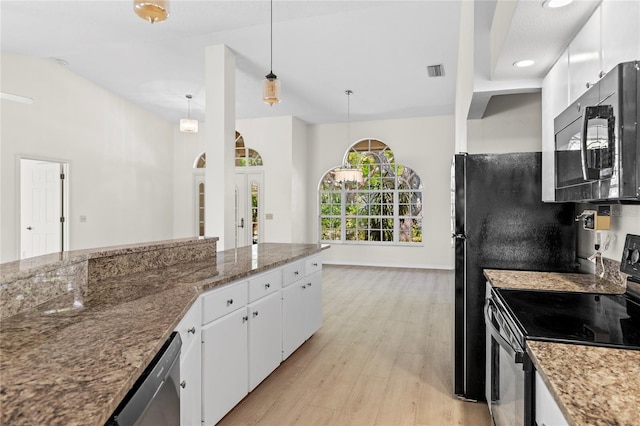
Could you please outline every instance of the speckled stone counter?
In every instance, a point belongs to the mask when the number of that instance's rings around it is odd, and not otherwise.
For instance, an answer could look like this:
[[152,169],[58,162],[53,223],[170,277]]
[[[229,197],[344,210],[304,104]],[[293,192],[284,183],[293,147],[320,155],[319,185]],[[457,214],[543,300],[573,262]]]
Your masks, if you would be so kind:
[[605,279],[589,274],[559,273],[549,272],[499,270],[484,269],[484,275],[494,287],[527,290],[539,290],[573,292],[583,292],[609,294],[621,294],[625,292],[626,288],[623,283],[613,281]]
[[639,415],[640,403],[640,351],[533,341],[528,341],[527,350],[536,368],[569,423],[573,425],[638,425],[640,421]]
[[186,263],[115,277],[105,278],[89,283],[86,293],[82,295],[82,308],[76,308],[77,294],[67,292],[31,309],[3,319],[0,324],[0,358],[1,366],[0,389],[0,424],[13,425],[54,424],[74,425],[103,424],[111,414],[201,292],[319,252],[324,248],[318,245],[267,244],[219,252],[215,260]]

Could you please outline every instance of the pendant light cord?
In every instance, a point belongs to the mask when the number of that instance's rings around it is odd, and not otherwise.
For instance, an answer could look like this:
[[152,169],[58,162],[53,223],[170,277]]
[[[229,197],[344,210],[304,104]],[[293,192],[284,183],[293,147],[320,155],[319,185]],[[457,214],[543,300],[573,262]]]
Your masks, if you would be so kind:
[[272,74],[273,51],[273,0],[270,0],[270,74]]

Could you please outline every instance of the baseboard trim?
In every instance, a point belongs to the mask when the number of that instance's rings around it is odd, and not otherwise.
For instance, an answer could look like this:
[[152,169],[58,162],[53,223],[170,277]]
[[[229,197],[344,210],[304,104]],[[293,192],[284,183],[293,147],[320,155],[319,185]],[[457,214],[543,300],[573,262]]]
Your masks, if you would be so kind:
[[399,264],[395,263],[391,264],[376,262],[356,262],[327,260],[323,260],[323,264],[327,265],[346,266],[374,267],[395,268],[427,269],[444,270],[452,270],[455,268],[450,265],[424,264]]

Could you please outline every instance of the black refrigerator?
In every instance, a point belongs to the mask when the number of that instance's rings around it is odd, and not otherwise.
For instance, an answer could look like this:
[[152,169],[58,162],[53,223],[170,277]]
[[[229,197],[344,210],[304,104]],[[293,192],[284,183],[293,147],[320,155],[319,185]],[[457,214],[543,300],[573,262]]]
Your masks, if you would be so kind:
[[486,280],[483,275],[483,269],[496,269],[571,272],[577,271],[576,252],[576,236],[573,203],[543,203],[541,189],[541,152],[532,153],[455,155],[452,170],[453,211],[452,228],[455,248],[454,367],[454,393],[468,400],[485,400],[485,329],[483,312]]

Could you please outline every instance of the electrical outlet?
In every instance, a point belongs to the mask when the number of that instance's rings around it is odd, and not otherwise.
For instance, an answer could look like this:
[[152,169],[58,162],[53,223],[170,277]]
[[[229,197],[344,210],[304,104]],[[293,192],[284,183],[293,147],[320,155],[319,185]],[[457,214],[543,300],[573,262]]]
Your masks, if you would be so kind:
[[86,222],[87,222],[87,216],[83,215],[80,215],[79,220],[81,223]]
[[265,219],[268,220],[273,220],[273,214],[271,213],[266,213],[265,215]]

